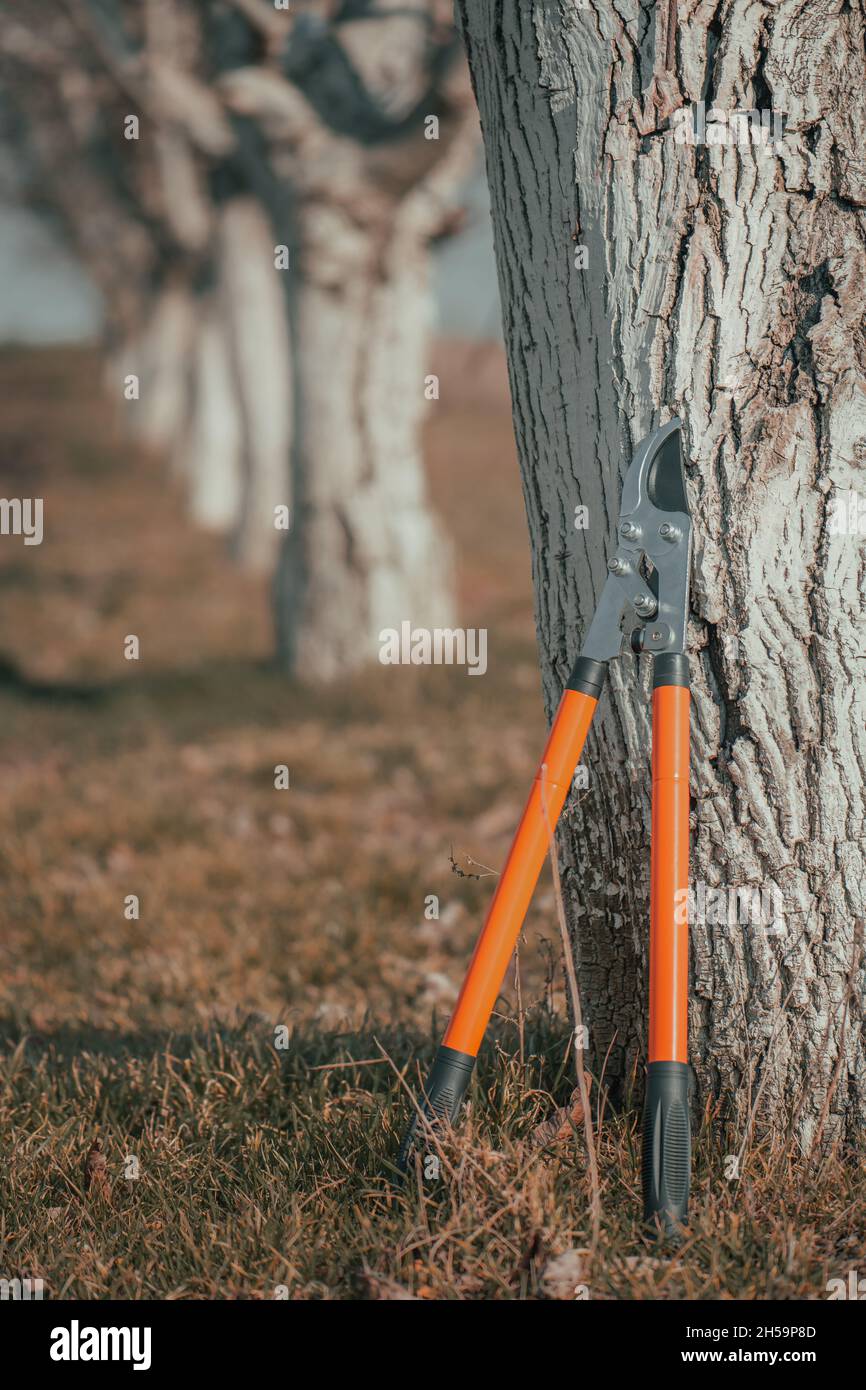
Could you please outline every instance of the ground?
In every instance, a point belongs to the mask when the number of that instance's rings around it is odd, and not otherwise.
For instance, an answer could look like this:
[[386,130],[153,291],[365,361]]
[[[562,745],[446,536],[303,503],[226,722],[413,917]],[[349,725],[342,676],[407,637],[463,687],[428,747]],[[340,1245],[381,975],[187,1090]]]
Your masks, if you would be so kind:
[[[99,365],[89,352],[8,354],[1,359],[3,495],[45,498],[45,543],[0,540],[0,917],[2,1277],[42,1277],[48,1298],[825,1298],[827,1281],[863,1261],[866,1205],[863,1157],[831,1154],[816,1168],[768,1144],[749,1147],[737,1182],[725,1177],[738,1144],[709,1108],[697,1133],[692,1232],[679,1247],[656,1248],[639,1226],[639,1115],[632,1104],[613,1114],[592,1077],[601,1225],[593,1232],[590,1171],[582,1123],[548,1124],[575,1087],[552,879],[546,870],[477,1075],[468,1120],[441,1151],[438,1182],[416,1173],[400,1188],[390,1168],[407,1117],[408,1093],[440,1039],[545,733],[534,647],[529,557],[500,362],[440,345],[443,391],[426,428],[431,491],[457,543],[462,622],[489,628],[489,672],[382,667],[325,691],[290,682],[272,667],[267,586],[236,571],[222,541],[193,531],[163,463],[130,448],[101,393]],[[140,660],[124,659],[126,635],[139,637]],[[289,767],[290,789],[274,788],[276,765]]]

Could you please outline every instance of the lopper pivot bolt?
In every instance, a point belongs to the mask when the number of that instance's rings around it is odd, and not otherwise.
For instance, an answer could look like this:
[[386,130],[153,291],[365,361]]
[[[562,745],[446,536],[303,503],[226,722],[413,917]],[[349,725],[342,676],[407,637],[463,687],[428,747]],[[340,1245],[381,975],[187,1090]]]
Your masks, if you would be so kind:
[[[566,799],[604,683],[608,664],[625,649],[651,654],[653,660],[651,872],[648,1063],[642,1153],[645,1218],[667,1231],[686,1221],[690,1174],[689,1076],[687,1057],[688,941],[686,914],[689,850],[689,672],[685,646],[692,531],[681,460],[679,420],[673,419],[640,442],[624,481],[616,547],[598,605],[552,725],[542,759],[446,1033],[425,1086],[419,1110],[427,1123],[455,1122],[469,1083],[474,1064],[549,847],[548,825],[555,825]],[[407,1166],[420,1122],[416,1112],[400,1150],[399,1164]]]

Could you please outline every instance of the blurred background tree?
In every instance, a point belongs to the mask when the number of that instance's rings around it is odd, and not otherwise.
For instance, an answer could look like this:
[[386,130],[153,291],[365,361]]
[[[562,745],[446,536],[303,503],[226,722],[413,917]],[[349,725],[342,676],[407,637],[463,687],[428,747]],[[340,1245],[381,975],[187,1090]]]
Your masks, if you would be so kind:
[[478,120],[449,5],[441,0],[351,0],[276,7],[265,0],[64,0],[48,12],[32,0],[18,0],[3,23],[1,77],[11,138],[38,167],[40,195],[52,204],[104,299],[108,381],[138,440],[169,455],[196,521],[226,534],[241,565],[273,574],[278,658],[287,671],[331,679],[376,657],[378,631],[407,619],[439,627],[455,620],[450,547],[428,505],[418,441],[425,405],[438,391],[426,360],[430,324],[429,247],[460,225],[462,191],[476,155]]

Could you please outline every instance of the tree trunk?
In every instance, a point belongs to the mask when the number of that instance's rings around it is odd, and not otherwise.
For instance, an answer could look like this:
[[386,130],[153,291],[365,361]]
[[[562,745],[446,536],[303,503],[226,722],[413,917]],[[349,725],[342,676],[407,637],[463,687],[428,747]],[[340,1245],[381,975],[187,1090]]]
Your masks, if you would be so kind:
[[237,400],[229,350],[227,325],[218,299],[212,295],[203,307],[195,348],[192,396],[188,426],[183,445],[181,472],[187,486],[191,518],[201,527],[224,534],[233,531],[241,514],[243,494],[242,461],[244,441],[242,419]]
[[0,75],[35,136],[47,194],[58,203],[104,293],[113,338],[128,350],[112,363],[111,384],[120,396],[126,374],[141,375],[140,395],[126,411],[140,438],[171,453],[188,483],[192,515],[209,526],[231,531],[236,555],[245,566],[271,572],[284,533],[275,526],[275,508],[289,508],[291,525],[275,585],[280,662],[308,676],[334,677],[377,657],[382,627],[452,625],[454,612],[448,547],[428,506],[417,434],[425,403],[429,241],[446,230],[477,146],[477,122],[447,0],[369,0],[336,9],[324,0],[278,12],[264,1],[202,7],[191,0],[77,0],[46,15],[32,2],[0,35]]
[[138,378],[137,394],[127,399],[126,418],[130,434],[155,451],[173,451],[186,424],[190,389],[190,358],[195,336],[196,305],[184,282],[174,279],[156,295],[145,326],[109,364],[106,373],[108,387],[115,396],[121,396],[127,376],[133,375]]
[[246,568],[271,574],[276,562],[280,534],[275,525],[276,507],[291,507],[290,451],[292,407],[291,357],[284,299],[274,265],[274,237],[265,209],[252,197],[231,198],[221,211],[218,265],[224,320],[236,402],[243,429],[243,482],[242,505],[234,543],[237,556]]
[[[398,12],[373,2],[367,20],[339,26],[340,42],[366,93],[357,117],[357,138],[348,138],[338,111],[325,118],[308,90],[304,95],[251,69],[233,73],[224,82],[230,107],[253,118],[267,134],[273,168],[290,179],[294,202],[288,287],[297,406],[293,454],[295,501],[291,529],[284,541],[274,588],[278,655],[281,665],[306,677],[331,679],[379,657],[381,632],[409,620],[417,627],[448,627],[455,621],[451,547],[428,504],[420,446],[420,424],[437,387],[426,376],[431,313],[429,270],[431,240],[446,230],[477,149],[477,125],[464,65],[457,63],[437,93],[429,91],[427,19],[436,17],[437,0],[417,0]],[[388,139],[361,129],[361,114],[373,126],[386,112],[395,129]]]
[[[552,712],[601,590],[623,472],[636,441],[672,413],[681,415],[696,540],[690,631],[693,696],[691,877],[699,910],[701,886],[781,891],[781,931],[724,920],[711,894],[691,925],[690,1050],[703,1096],[720,1097],[741,1125],[753,1111],[758,1127],[786,1130],[802,1144],[854,1134],[866,1120],[863,953],[866,778],[863,617],[866,582],[863,533],[838,534],[836,503],[851,491],[866,506],[866,358],[862,330],[866,284],[863,14],[827,0],[809,6],[681,3],[678,34],[666,33],[669,7],[522,5],[513,0],[458,1],[485,138],[518,446],[531,538],[543,685]],[[624,1082],[645,1053],[650,789],[647,671],[628,655],[614,665],[589,753],[590,788],[568,802],[560,834],[565,896],[596,1073],[610,1047],[605,1079]],[[742,141],[742,126],[726,124],[734,110],[771,108],[787,117],[775,147]],[[683,141],[688,104],[705,99],[710,144]],[[587,530],[573,528],[578,504],[590,509]]]
[[317,229],[313,244],[329,248],[327,254],[311,258],[298,290],[298,381],[302,410],[299,461],[300,492],[298,521],[287,539],[277,580],[278,649],[284,663],[307,676],[328,679],[378,657],[380,632],[410,619],[416,627],[449,627],[455,620],[451,545],[427,503],[420,444],[420,425],[426,407],[425,376],[431,312],[427,228],[416,226],[411,199],[384,224],[361,225],[334,209],[327,209],[327,228]]

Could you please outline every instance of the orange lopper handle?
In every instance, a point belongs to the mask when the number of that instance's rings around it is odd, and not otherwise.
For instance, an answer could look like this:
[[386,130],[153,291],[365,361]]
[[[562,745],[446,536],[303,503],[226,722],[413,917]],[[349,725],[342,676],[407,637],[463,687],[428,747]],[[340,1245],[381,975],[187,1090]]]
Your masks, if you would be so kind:
[[689,730],[690,692],[686,685],[664,683],[653,690],[651,872],[649,1029],[649,1061],[687,1062],[688,958],[687,898],[689,867]]
[[549,832],[557,823],[597,705],[598,699],[578,689],[565,689],[535,779],[444,1039],[444,1046],[473,1057],[477,1054],[512,954],[549,847]]
[[595,712],[607,670],[606,661],[580,655],[563,694],[543,753],[541,762],[447,1030],[425,1084],[421,1106],[417,1105],[400,1148],[396,1166],[405,1172],[428,1123],[455,1122],[471,1079],[474,1063],[550,844],[550,834],[560,815]]
[[688,996],[688,944],[687,901],[689,866],[689,732],[690,699],[687,657],[683,653],[659,655],[654,662],[652,781],[649,1046],[642,1146],[642,1180],[646,1221],[669,1234],[687,1223],[691,1159],[689,1100],[690,1069],[687,1062]]

